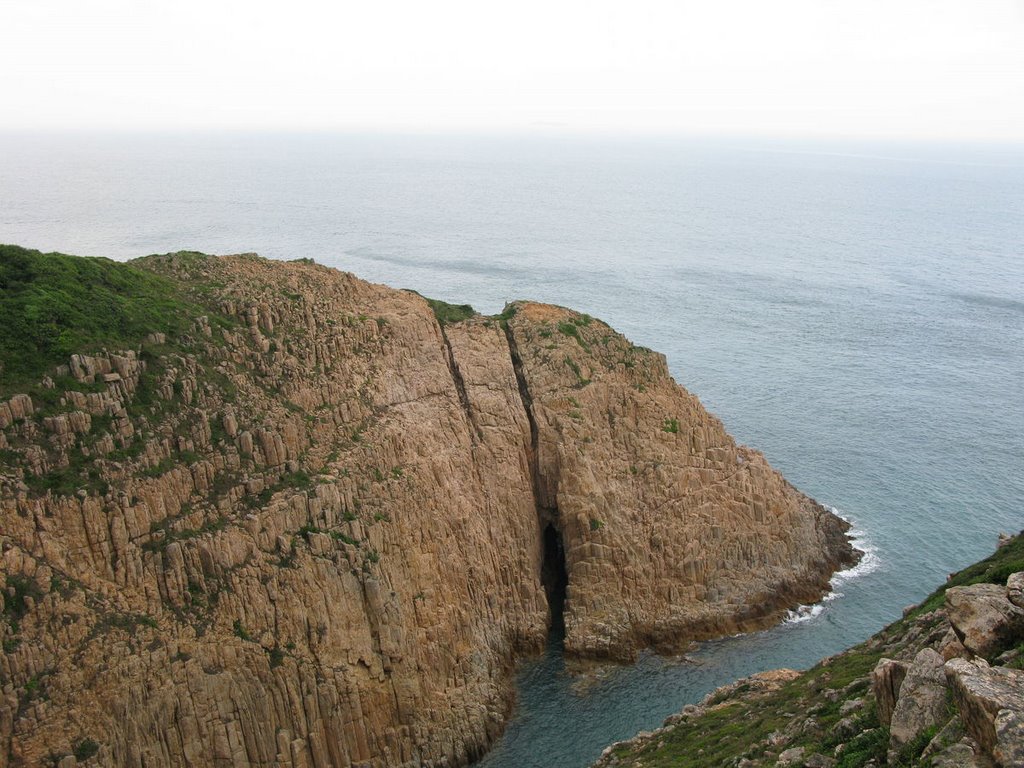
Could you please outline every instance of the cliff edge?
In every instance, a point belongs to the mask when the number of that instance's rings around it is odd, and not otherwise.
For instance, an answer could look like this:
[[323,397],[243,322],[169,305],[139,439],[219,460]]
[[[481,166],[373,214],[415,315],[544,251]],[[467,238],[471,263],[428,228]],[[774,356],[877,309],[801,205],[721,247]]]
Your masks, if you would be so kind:
[[670,649],[695,639],[761,627],[827,592],[830,574],[856,560],[843,522],[791,487],[757,452],[738,446],[698,401],[670,378],[663,356],[634,346],[596,319],[557,307],[518,302],[490,319],[311,263],[180,253],[121,264],[4,247],[0,247],[0,307],[11,330],[0,344],[0,498],[0,768],[43,763],[100,765],[349,766],[460,765],[480,756],[499,733],[511,707],[513,662],[542,648],[552,623],[564,622],[567,654],[625,661],[646,645]]

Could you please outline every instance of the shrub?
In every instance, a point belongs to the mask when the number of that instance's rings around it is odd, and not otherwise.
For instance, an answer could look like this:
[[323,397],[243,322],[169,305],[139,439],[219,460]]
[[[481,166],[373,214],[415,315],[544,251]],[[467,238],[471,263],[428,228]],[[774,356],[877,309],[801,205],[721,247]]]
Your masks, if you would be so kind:
[[888,743],[888,733],[885,729],[877,728],[860,734],[847,743],[839,753],[836,768],[860,768],[872,760],[884,760]]
[[95,755],[99,750],[99,744],[94,740],[90,738],[84,738],[73,745],[73,754],[77,761],[84,761]]
[[251,642],[254,640],[250,634],[238,619],[236,619],[233,624],[233,630],[235,635],[244,641]]
[[440,326],[444,327],[446,325],[463,321],[472,317],[477,314],[473,307],[467,304],[455,305],[439,300],[426,297],[415,291],[410,291],[421,296],[427,302],[434,314]]

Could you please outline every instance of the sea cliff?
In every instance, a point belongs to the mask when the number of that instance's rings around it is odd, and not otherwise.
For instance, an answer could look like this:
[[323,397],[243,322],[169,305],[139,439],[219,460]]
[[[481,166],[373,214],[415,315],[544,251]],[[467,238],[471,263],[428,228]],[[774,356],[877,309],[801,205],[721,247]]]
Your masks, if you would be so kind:
[[483,753],[501,731],[512,704],[515,659],[542,649],[552,621],[564,621],[566,653],[581,658],[629,660],[643,647],[678,648],[694,640],[767,626],[792,606],[820,599],[832,573],[856,560],[842,521],[792,487],[755,450],[738,446],[700,402],[671,379],[663,355],[635,346],[597,319],[562,308],[519,301],[494,318],[368,282],[312,262],[180,253],[119,264],[1,247],[1,309],[12,332],[0,344],[0,638],[0,768],[53,762],[60,765],[396,766],[465,764]]

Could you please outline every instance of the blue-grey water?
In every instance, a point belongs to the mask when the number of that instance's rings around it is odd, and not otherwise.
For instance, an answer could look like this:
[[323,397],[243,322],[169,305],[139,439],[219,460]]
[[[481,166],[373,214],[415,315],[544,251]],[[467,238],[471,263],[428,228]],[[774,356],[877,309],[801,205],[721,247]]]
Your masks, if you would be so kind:
[[585,766],[610,742],[660,724],[664,717],[730,679],[769,667],[804,667],[870,635],[934,588],[949,573],[992,551],[998,531],[1024,528],[1024,147],[859,144],[711,140],[227,135],[202,136],[0,136],[0,240],[48,250],[123,258],[187,248],[218,253],[254,251],[273,258],[311,257],[367,278],[491,312],[520,296],[575,307],[606,320],[637,343],[665,352],[674,375],[716,413],[739,440],[761,449],[794,484],[853,520],[872,556],[857,576],[836,580],[836,597],[804,619],[753,635],[703,644],[687,663],[646,655],[634,666],[614,669],[588,686],[567,674],[556,650],[521,667],[518,715],[483,766]]

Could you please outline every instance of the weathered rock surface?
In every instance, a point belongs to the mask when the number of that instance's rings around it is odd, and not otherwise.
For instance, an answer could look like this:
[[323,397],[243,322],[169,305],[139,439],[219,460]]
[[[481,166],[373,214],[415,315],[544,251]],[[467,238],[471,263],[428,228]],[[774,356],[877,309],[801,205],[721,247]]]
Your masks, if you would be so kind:
[[955,659],[946,663],[945,672],[957,703],[966,731],[986,752],[991,754],[997,764],[1006,768],[1024,765],[1024,671],[990,666],[981,659],[971,661]]
[[901,686],[907,674],[908,664],[887,658],[882,658],[872,671],[871,680],[873,693],[877,702],[878,718],[882,725],[888,727],[891,722],[894,709],[899,698]]
[[927,729],[936,728],[950,719],[947,704],[947,687],[943,666],[945,660],[932,648],[923,648],[907,668],[905,677],[900,687],[898,697],[890,719],[890,739],[889,748],[890,762],[895,762],[895,758],[903,747]]
[[32,765],[78,752],[90,765],[369,766],[459,765],[480,755],[499,733],[510,708],[512,663],[543,646],[551,617],[543,574],[546,536],[561,540],[568,580],[565,616],[568,653],[626,660],[644,646],[674,647],[693,639],[764,626],[794,604],[819,599],[833,571],[854,559],[844,523],[787,484],[757,452],[736,445],[713,416],[670,378],[663,357],[630,344],[602,323],[563,309],[523,303],[505,323],[479,317],[441,328],[424,299],[312,264],[189,257],[152,257],[137,263],[189,285],[210,310],[183,339],[150,336],[135,349],[75,354],[54,377],[45,404],[19,392],[0,404],[0,637],[0,767]]
[[534,426],[537,497],[542,516],[558,529],[564,543],[569,581],[566,609],[566,649],[575,654],[626,659],[646,645],[675,649],[681,642],[749,630],[780,619],[787,607],[815,601],[828,590],[829,574],[850,561],[843,522],[794,489],[757,452],[737,446],[717,420],[670,378],[664,356],[635,347],[598,321],[556,307],[526,304],[508,322],[512,351]]
[[1008,647],[1016,641],[1024,638],[1024,610],[1010,601],[1007,588],[993,584],[976,584],[971,586],[951,588],[946,594],[947,615],[954,631],[965,647],[972,653],[988,660],[996,653]]
[[1024,609],[1024,572],[1019,572],[1010,575],[1007,580],[1006,591],[1007,597],[1012,604],[1019,608]]
[[954,744],[935,754],[931,759],[931,768],[991,768],[992,763],[982,755],[977,755],[970,743],[965,741]]

